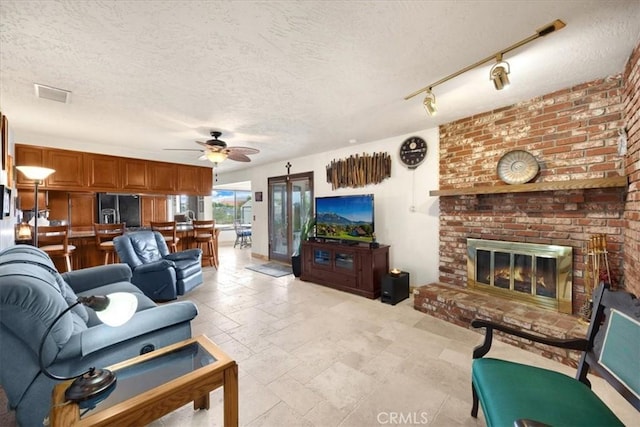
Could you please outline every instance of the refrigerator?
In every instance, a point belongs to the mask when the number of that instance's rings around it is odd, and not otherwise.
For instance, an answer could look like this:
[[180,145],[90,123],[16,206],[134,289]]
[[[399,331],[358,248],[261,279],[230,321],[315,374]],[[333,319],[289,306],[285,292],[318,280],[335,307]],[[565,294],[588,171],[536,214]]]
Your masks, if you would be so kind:
[[127,228],[136,227],[141,227],[141,214],[140,197],[137,195],[122,194],[104,193],[98,193],[97,199],[98,207],[97,211],[98,217],[98,223],[125,223]]

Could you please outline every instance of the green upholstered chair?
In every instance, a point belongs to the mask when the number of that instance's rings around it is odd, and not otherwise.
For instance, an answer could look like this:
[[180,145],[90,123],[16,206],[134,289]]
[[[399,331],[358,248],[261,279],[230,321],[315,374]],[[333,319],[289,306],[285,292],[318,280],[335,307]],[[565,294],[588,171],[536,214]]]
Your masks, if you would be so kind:
[[[629,293],[609,291],[606,286],[601,285],[594,293],[594,308],[587,336],[583,339],[555,339],[538,336],[490,321],[474,320],[471,326],[486,328],[485,342],[474,350],[472,367],[473,417],[477,417],[479,402],[482,408],[487,426],[624,426],[622,422],[591,389],[587,375],[591,369],[604,379],[640,412],[640,309],[640,301]],[[483,357],[489,352],[494,330],[544,344],[583,352],[575,378],[554,371],[504,360]]]

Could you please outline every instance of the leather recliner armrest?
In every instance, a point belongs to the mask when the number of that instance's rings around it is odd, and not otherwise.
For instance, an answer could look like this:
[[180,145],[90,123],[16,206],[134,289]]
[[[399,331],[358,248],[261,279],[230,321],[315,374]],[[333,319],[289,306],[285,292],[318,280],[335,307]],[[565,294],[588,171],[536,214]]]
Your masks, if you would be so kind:
[[63,273],[61,275],[65,281],[77,293],[88,291],[94,288],[113,283],[122,282],[130,282],[132,277],[132,272],[130,267],[126,264],[112,264],[86,268]]
[[167,270],[169,268],[175,268],[175,263],[171,260],[161,260],[146,264],[143,264],[135,268],[135,274],[138,275],[147,273],[152,272]]
[[202,251],[201,249],[188,249],[183,251],[172,253],[165,256],[164,259],[171,260],[175,261],[188,259],[195,260],[199,259],[201,257]]

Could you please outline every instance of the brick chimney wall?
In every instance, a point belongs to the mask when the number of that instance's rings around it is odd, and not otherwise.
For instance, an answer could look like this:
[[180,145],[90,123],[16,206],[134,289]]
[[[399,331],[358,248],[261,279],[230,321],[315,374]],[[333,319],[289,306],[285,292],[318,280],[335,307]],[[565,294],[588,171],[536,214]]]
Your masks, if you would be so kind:
[[[510,150],[525,150],[534,155],[540,166],[540,172],[532,182],[563,181],[624,175],[625,157],[618,156],[618,131],[624,127],[623,76],[614,76],[578,85],[507,107],[462,119],[440,127],[440,190],[506,185],[497,175],[496,167],[500,157]],[[619,281],[623,273],[622,260],[625,224],[624,216],[626,189],[622,188],[530,192],[524,193],[440,197],[440,282],[465,287],[466,283],[466,238],[476,238],[571,246],[574,250],[573,312],[577,313],[585,299],[584,277],[586,245],[592,234],[607,234],[610,267],[613,279]],[[635,248],[640,244],[640,192],[636,192],[635,210]],[[638,138],[637,105],[634,138]],[[636,185],[640,180],[640,169],[636,166]],[[636,68],[635,79],[637,104],[638,73]],[[635,143],[636,157],[640,148]]]
[[624,74],[625,89],[624,94],[624,112],[628,141],[628,151],[625,170],[629,180],[629,189],[625,211],[626,227],[624,235],[624,261],[625,281],[626,289],[640,297],[640,43],[631,55]]

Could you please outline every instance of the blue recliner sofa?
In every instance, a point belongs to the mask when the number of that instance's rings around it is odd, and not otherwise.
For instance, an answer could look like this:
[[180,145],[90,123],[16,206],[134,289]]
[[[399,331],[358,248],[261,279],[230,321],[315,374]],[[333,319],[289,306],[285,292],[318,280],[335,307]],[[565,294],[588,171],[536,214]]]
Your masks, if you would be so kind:
[[132,282],[142,290],[147,296],[155,301],[166,301],[175,299],[179,295],[183,295],[202,283],[203,281],[201,261],[202,257],[202,249],[190,249],[179,252],[171,253],[161,233],[149,230],[140,230],[142,231],[129,232],[114,238],[114,246],[121,261],[127,263],[131,268],[133,273]]
[[32,246],[16,245],[0,252],[0,384],[6,393],[10,408],[15,410],[18,424],[25,427],[42,426],[49,412],[52,390],[56,382],[41,372],[39,362],[39,347],[46,330],[60,313],[76,302],[78,296],[105,295],[115,292],[130,292],[138,298],[137,312],[125,325],[114,328],[101,323],[92,309],[79,305],[63,316],[47,337],[43,350],[43,361],[49,371],[60,376],[75,376],[92,367],[102,368],[191,337],[191,321],[197,314],[197,307],[190,301],[176,302],[158,306],[131,283],[131,270],[127,264],[116,264],[77,270],[60,275],[46,253]]

